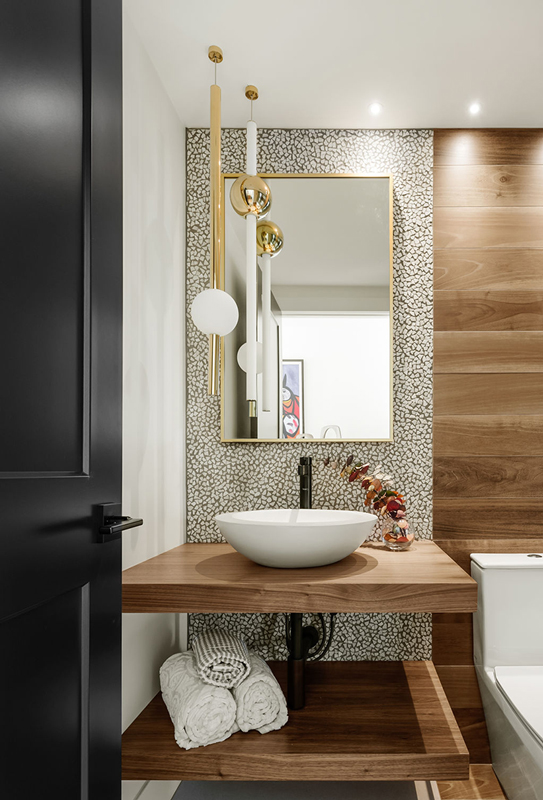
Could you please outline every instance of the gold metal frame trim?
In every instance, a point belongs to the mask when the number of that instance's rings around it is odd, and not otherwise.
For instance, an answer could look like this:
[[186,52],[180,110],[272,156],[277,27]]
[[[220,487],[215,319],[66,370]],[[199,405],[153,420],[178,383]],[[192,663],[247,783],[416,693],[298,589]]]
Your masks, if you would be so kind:
[[[332,439],[328,438],[298,439],[284,439],[280,438],[270,439],[239,438],[233,439],[224,437],[224,421],[225,417],[224,402],[224,342],[221,338],[220,347],[221,417],[221,443],[277,443],[305,445],[314,443],[331,444],[338,442],[370,443],[393,442],[394,427],[393,400],[393,221],[393,173],[258,173],[262,179],[271,178],[389,178],[389,282],[390,310],[389,314],[390,338],[390,386],[389,391],[390,413],[390,438],[357,439],[353,438]],[[225,180],[230,179],[237,179],[242,173],[222,173],[220,184],[220,191],[223,198],[225,193]],[[220,288],[224,287],[225,275],[225,247],[221,247],[220,272]],[[225,214],[221,215],[220,240],[225,244]]]

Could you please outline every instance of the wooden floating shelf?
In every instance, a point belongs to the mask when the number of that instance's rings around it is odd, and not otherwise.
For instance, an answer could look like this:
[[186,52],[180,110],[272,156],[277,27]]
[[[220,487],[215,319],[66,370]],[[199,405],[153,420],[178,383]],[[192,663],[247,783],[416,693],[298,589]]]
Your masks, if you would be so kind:
[[[161,696],[157,695],[123,735],[123,780],[426,780],[469,780],[468,752],[436,673],[432,662],[317,662],[306,666],[306,708],[289,713],[289,723],[281,730],[262,735],[255,731],[235,734],[225,742],[185,751],[175,743],[173,727]],[[286,686],[286,662],[276,662],[271,665],[284,690]]]
[[471,612],[476,610],[477,596],[477,583],[432,541],[416,541],[408,551],[392,552],[377,544],[366,544],[338,563],[324,567],[305,569],[273,569],[257,565],[226,544],[187,543],[131,568],[123,572],[123,612],[130,612],[386,612]]

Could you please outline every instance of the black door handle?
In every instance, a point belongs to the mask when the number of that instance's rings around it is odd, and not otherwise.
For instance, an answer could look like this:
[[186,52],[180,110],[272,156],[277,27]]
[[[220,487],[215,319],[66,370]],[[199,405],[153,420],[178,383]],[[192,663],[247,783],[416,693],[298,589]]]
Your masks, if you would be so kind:
[[105,543],[120,538],[123,531],[143,525],[143,520],[138,518],[134,518],[127,516],[122,516],[120,512],[121,508],[120,504],[109,503],[100,505],[99,543]]

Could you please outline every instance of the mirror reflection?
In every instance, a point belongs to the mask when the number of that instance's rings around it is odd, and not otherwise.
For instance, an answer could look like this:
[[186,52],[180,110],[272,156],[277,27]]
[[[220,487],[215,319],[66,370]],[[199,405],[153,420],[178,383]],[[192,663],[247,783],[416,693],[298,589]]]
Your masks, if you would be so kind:
[[258,257],[257,282],[257,402],[251,419],[246,397],[246,275],[245,266],[246,220],[234,212],[228,199],[235,176],[224,176],[224,288],[236,301],[240,310],[240,321],[233,333],[223,339],[222,362],[222,440],[270,440],[293,441],[301,439],[387,440],[392,438],[391,377],[391,343],[392,183],[391,176],[352,176],[262,175],[272,192],[272,206],[265,222],[274,223],[282,232],[284,245],[273,258]]

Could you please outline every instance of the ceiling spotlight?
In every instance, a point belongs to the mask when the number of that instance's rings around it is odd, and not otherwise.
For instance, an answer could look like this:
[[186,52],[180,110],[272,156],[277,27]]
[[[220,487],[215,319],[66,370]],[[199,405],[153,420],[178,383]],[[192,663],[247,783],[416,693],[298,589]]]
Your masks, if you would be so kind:
[[470,104],[469,109],[470,114],[474,115],[478,114],[481,110],[481,104],[478,102],[474,102]]
[[377,115],[381,113],[383,109],[383,105],[379,102],[375,102],[371,104],[370,103],[369,110],[372,115]]

